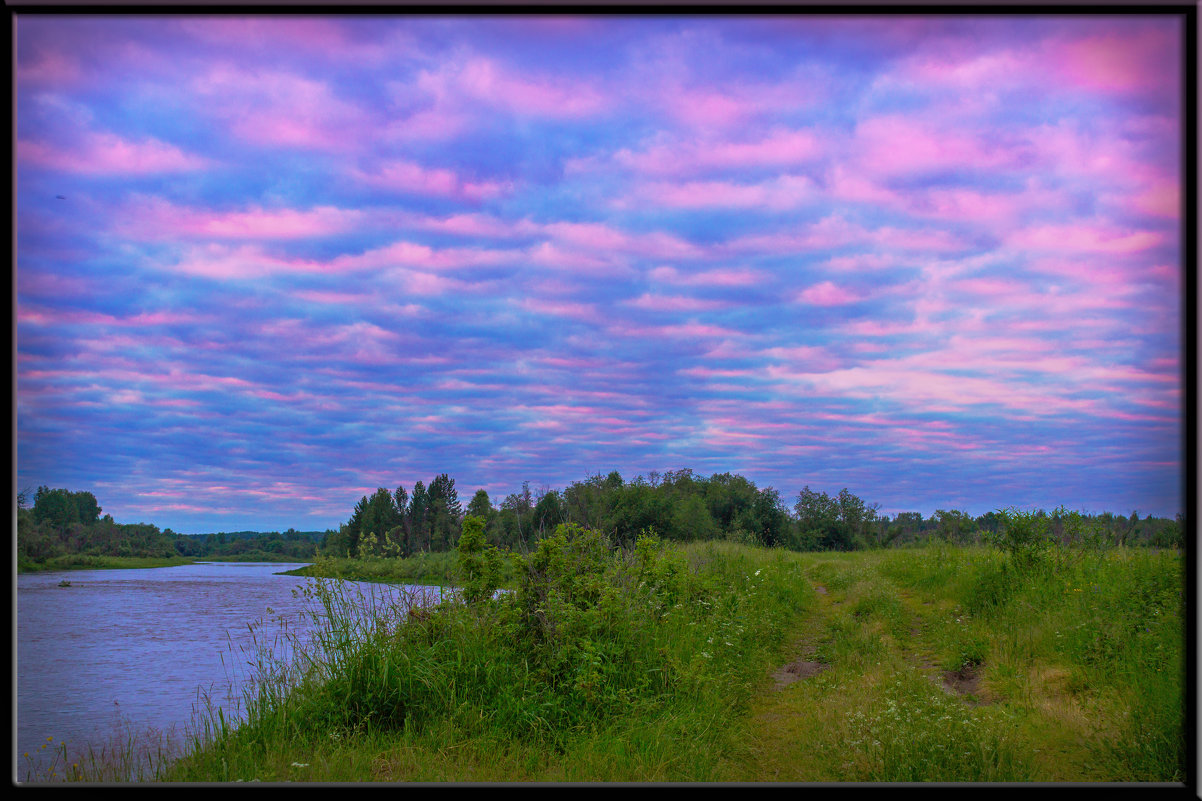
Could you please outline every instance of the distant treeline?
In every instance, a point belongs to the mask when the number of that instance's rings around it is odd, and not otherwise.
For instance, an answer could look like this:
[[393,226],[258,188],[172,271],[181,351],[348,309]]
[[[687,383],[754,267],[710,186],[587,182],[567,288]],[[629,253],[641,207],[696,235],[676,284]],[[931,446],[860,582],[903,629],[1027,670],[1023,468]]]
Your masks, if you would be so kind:
[[[917,512],[904,512],[891,517],[846,489],[833,496],[804,487],[789,506],[773,487],[759,488],[744,476],[719,472],[706,478],[685,469],[626,480],[616,471],[577,482],[562,490],[542,489],[532,492],[528,481],[496,506],[485,490],[478,490],[464,509],[452,478],[441,473],[426,486],[419,480],[412,490],[380,488],[357,503],[348,522],[326,535],[321,551],[334,556],[406,556],[416,552],[445,551],[454,547],[465,515],[483,518],[486,538],[495,546],[526,551],[565,522],[600,531],[618,543],[631,544],[643,530],[651,530],[664,539],[683,541],[721,539],[807,551],[895,547],[940,540],[963,544],[979,543],[997,534],[1005,518],[998,510],[974,518],[963,511],[939,509],[928,518]],[[1182,543],[1183,520],[1180,514],[1175,520],[1108,513],[1073,515],[1063,508],[1037,514],[1048,519],[1047,529],[1060,541],[1088,540],[1096,544],[1177,547]]]
[[181,557],[269,561],[308,561],[313,559],[318,545],[327,536],[327,532],[244,532],[186,535],[145,523],[119,524],[109,515],[101,516],[102,510],[93,493],[43,487],[38,487],[30,509],[28,492],[18,494],[17,527],[18,564],[39,564],[60,556],[73,555],[161,558]]

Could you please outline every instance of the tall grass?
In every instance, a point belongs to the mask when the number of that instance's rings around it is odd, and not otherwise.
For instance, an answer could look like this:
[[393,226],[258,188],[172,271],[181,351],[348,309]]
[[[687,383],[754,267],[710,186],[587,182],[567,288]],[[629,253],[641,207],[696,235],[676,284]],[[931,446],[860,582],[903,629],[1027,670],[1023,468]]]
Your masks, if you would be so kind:
[[455,552],[421,552],[403,559],[378,557],[342,558],[318,555],[311,565],[286,572],[286,574],[307,577],[336,577],[342,579],[397,584],[449,585],[457,580],[457,558]]
[[265,662],[242,724],[234,728],[218,719],[164,778],[182,780],[295,779],[295,764],[305,765],[312,780],[337,781],[346,778],[334,757],[375,749],[391,778],[412,778],[432,769],[429,760],[405,767],[411,749],[491,749],[524,756],[508,778],[597,777],[631,780],[652,776],[710,778],[716,754],[734,747],[730,727],[764,683],[792,624],[814,598],[790,555],[716,542],[680,550],[644,537],[634,549],[616,548],[596,533],[565,527],[526,558],[515,558],[516,588],[467,602],[457,596],[429,608],[397,595],[363,612],[363,598],[348,595],[348,584],[319,579],[308,586],[317,629],[312,641],[296,644],[298,659]]

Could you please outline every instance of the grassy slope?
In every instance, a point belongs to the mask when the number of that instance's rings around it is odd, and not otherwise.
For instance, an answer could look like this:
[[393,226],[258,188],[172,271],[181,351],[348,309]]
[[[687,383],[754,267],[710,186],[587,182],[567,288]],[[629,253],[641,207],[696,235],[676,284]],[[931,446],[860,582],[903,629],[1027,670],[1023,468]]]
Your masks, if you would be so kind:
[[[439,634],[398,649],[390,638],[360,678],[354,703],[379,690],[381,665],[393,665],[436,713],[395,725],[315,725],[315,716],[343,713],[318,694],[286,714],[272,714],[177,762],[162,776],[168,780],[357,781],[1182,781],[1184,767],[1181,555],[1142,551],[1077,552],[1019,573],[996,551],[944,547],[844,554],[793,554],[722,544],[696,544],[684,549],[691,571],[711,586],[650,613],[643,606],[622,611],[644,650],[634,664],[662,666],[674,677],[666,693],[616,695],[591,721],[522,729],[539,715],[540,694],[522,695],[537,678],[528,664],[523,674],[510,630],[489,630],[465,615],[450,618]],[[596,689],[576,673],[576,683],[554,698],[567,704]],[[805,677],[782,687],[772,675],[791,662]],[[590,658],[588,648],[570,652],[572,666]],[[961,680],[954,688],[947,677],[955,670]],[[612,677],[633,687],[630,675]]]

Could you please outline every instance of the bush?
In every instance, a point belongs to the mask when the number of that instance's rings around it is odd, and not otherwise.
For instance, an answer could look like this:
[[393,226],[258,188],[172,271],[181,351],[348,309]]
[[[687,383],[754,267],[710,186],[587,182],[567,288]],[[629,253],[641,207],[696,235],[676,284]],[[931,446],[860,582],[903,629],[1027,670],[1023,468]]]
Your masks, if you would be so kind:
[[1045,562],[1049,554],[1056,546],[1056,541],[1051,534],[1051,519],[1042,512],[1025,512],[1015,508],[997,510],[1003,521],[996,532],[991,532],[985,537],[990,544],[1008,554],[1014,566],[1022,570],[1027,570]]

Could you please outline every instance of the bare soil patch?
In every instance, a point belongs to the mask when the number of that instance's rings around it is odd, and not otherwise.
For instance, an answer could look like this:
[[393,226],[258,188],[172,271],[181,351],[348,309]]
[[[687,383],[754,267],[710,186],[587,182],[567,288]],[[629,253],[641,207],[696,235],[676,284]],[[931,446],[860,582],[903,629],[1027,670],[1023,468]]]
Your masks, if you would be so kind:
[[826,670],[829,666],[819,662],[798,659],[776,671],[773,676],[776,683],[775,687],[778,691],[799,680],[809,678]]
[[961,696],[971,696],[974,700],[969,700],[970,705],[977,706],[982,705],[980,681],[980,666],[966,666],[954,671],[943,671],[943,685],[946,690]]

